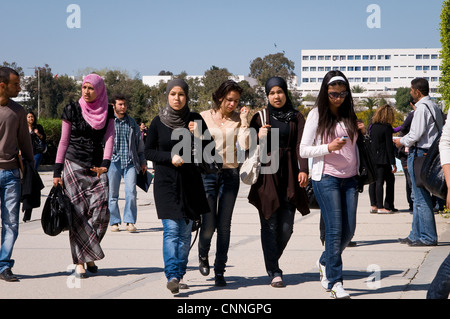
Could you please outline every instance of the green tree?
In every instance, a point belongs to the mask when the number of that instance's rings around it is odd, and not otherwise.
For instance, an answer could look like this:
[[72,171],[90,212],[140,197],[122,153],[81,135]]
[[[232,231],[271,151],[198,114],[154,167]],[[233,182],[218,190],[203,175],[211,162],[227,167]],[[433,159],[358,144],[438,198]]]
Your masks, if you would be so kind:
[[262,58],[258,57],[251,62],[250,68],[250,72],[249,76],[254,78],[258,80],[259,85],[264,86],[267,80],[274,76],[279,76],[283,78],[290,84],[292,84],[295,75],[294,71],[295,67],[295,63],[287,58],[283,53],[278,53],[274,54],[270,54]]
[[442,50],[441,52],[443,61],[442,64],[442,79],[440,82],[439,88],[442,98],[446,105],[445,112],[449,112],[448,111],[450,104],[450,0],[444,0],[441,13],[441,23],[440,27]]
[[410,100],[411,99],[410,92],[410,88],[406,87],[402,87],[402,88],[397,89],[395,97],[397,110],[398,110],[404,113],[411,111]]

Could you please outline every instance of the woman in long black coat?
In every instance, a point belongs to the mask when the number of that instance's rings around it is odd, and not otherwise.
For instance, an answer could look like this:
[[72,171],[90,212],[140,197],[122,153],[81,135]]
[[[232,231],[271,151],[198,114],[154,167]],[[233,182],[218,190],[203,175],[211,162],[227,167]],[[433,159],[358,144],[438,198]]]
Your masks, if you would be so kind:
[[199,220],[201,215],[210,211],[203,185],[201,175],[193,163],[192,158],[192,136],[201,136],[207,128],[206,124],[198,113],[189,112],[188,103],[188,85],[182,80],[177,79],[168,83],[167,90],[168,104],[153,120],[149,129],[146,142],[145,153],[146,158],[154,163],[155,172],[154,185],[154,196],[158,218],[162,220],[164,233],[163,237],[163,255],[165,267],[165,274],[168,281],[167,288],[173,293],[177,293],[180,287],[187,287],[181,281],[186,272],[191,238],[192,225],[194,220]]

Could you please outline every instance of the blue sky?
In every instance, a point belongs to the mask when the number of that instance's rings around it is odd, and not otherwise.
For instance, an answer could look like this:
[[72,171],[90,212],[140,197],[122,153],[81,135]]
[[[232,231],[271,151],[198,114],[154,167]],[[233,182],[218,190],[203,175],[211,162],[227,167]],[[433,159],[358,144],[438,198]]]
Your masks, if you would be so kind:
[[[111,1],[99,0],[15,0],[2,2],[2,34],[0,42],[0,61],[16,62],[25,69],[26,75],[33,74],[27,67],[50,65],[54,73],[72,75],[87,67],[127,70],[130,74],[153,75],[167,69],[175,74],[185,71],[189,74],[202,74],[213,65],[227,68],[231,73],[248,75],[250,60],[283,50],[287,57],[295,62],[296,73],[300,75],[300,50],[305,49],[422,48],[440,48],[439,22],[443,0],[309,0],[170,0],[115,0]],[[81,28],[68,29],[66,21],[71,14],[65,11],[70,4],[77,4],[80,9]],[[369,28],[366,21],[371,14],[365,11],[370,4],[377,4],[381,10],[381,28]]]

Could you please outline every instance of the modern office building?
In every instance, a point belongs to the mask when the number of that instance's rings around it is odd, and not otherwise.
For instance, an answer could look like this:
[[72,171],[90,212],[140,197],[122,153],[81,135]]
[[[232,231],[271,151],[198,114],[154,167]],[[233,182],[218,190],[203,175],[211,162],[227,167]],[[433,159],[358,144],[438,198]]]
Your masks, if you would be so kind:
[[304,96],[308,94],[315,95],[319,92],[323,78],[329,70],[340,70],[346,75],[351,85],[363,87],[367,94],[380,94],[393,95],[399,87],[410,87],[411,80],[418,77],[426,78],[430,84],[431,97],[438,97],[437,90],[441,76],[441,68],[442,60],[439,48],[417,48],[413,49],[388,49],[334,50],[301,50],[301,67],[297,72],[301,74],[298,89]]

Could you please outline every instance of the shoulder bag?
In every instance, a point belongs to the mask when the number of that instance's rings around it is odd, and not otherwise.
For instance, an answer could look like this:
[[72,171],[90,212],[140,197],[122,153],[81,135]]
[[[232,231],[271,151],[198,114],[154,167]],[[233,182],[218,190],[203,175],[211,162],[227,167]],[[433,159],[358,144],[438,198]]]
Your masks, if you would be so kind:
[[[241,179],[244,184],[251,185],[255,184],[258,178],[261,169],[260,154],[260,145],[257,145],[255,150],[249,154],[249,155],[242,165],[240,169],[240,175]],[[258,112],[260,116],[261,120],[261,124],[262,126],[266,125],[266,109]]]
[[360,160],[359,169],[359,180],[357,189],[360,193],[364,191],[363,190],[364,185],[368,185],[376,182],[377,175],[376,172],[376,167],[373,161],[373,157],[371,151],[371,140],[370,136],[361,134],[359,131],[357,141],[357,145],[359,153],[359,162]]
[[65,194],[64,190],[60,184],[56,185],[58,186],[52,188],[46,201],[42,213],[41,220],[41,224],[45,234],[52,236],[56,236],[63,231],[70,230],[72,223],[72,205],[69,198]]

